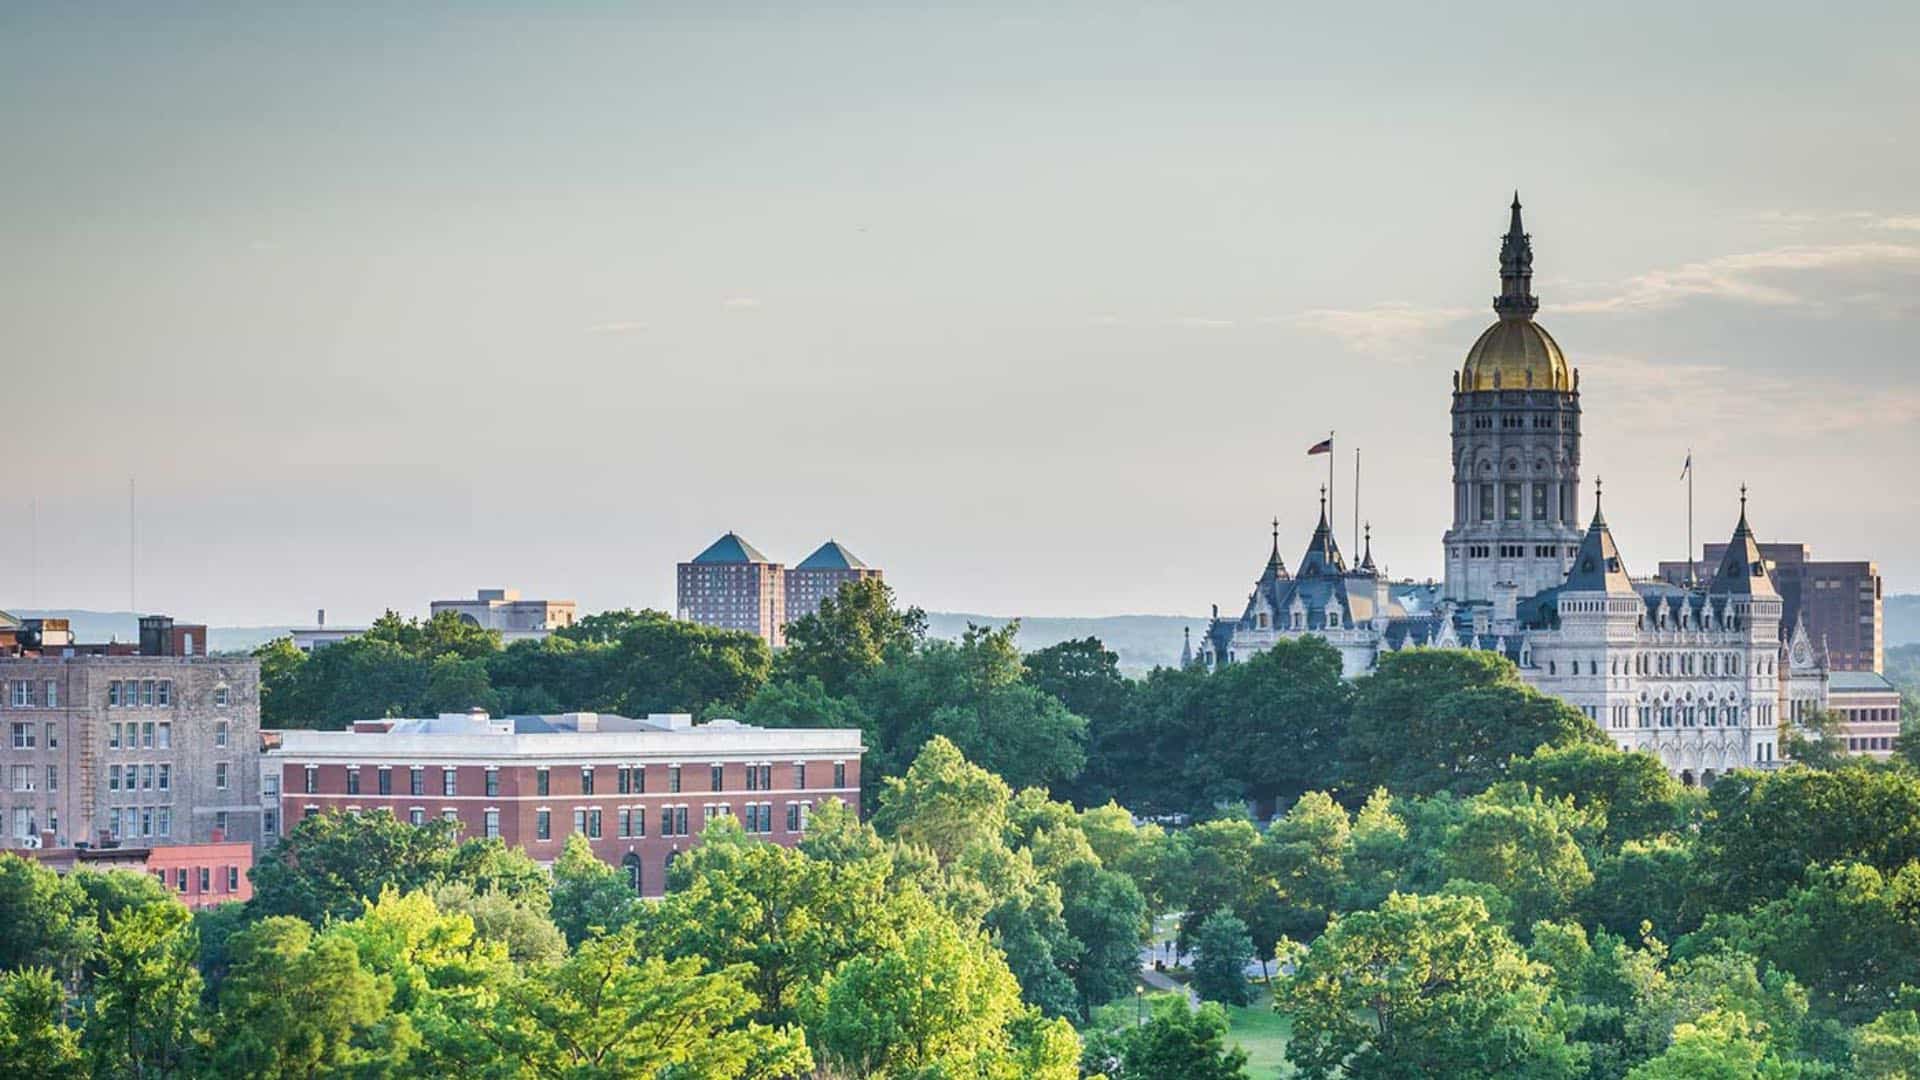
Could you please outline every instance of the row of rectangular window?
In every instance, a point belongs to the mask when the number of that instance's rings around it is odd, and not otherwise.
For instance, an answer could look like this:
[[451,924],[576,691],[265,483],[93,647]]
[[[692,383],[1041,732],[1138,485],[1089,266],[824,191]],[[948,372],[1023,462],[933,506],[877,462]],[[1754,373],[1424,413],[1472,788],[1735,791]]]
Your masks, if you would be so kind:
[[[646,766],[620,766],[615,768],[618,794],[646,794]],[[772,790],[772,765],[763,764],[747,767],[748,790]],[[448,797],[458,795],[458,772],[452,766],[441,768],[441,794]],[[543,797],[551,795],[551,769],[542,767],[535,770],[535,795]],[[499,768],[490,766],[484,772],[484,791],[488,797],[500,796]],[[424,796],[424,766],[411,766],[408,795]],[[392,766],[377,768],[377,794],[392,795]],[[584,765],[581,769],[581,795],[594,795],[596,768]],[[671,764],[667,769],[667,793],[682,792],[681,766]],[[362,794],[360,766],[348,766],[346,794]],[[309,765],[304,768],[305,794],[318,794],[318,766]],[[723,767],[715,764],[711,768],[710,791],[724,791]],[[834,788],[846,787],[846,767],[844,762],[834,762]],[[797,763],[793,766],[795,788],[805,788],[805,764]]]
[[[39,775],[38,767],[30,764],[13,765],[11,772],[11,790],[18,792],[30,792],[37,789],[36,780]],[[56,793],[59,789],[59,767],[55,765],[44,766],[45,790]]]
[[108,765],[108,791],[123,791],[122,777],[124,768],[124,790],[151,790],[166,791],[170,790],[171,765],[166,763],[148,764]]
[[[36,748],[37,743],[36,734],[38,725],[34,722],[26,721],[11,722],[11,736],[12,748],[18,750],[28,750]],[[48,749],[59,749],[59,728],[54,722],[46,722],[44,726],[44,742]]]
[[37,688],[34,681],[25,679],[9,680],[7,699],[9,706],[16,708],[30,708],[39,707],[60,708],[60,683],[55,680],[44,680]]
[[[223,867],[224,872],[220,879],[224,882],[224,891],[230,893],[238,892],[240,888],[239,867],[232,865]],[[194,869],[198,893],[204,894],[212,892],[213,878],[210,867],[202,866]],[[178,866],[175,870],[175,890],[183,895],[189,892],[190,868]],[[152,874],[164,885],[167,881],[166,869],[155,869]]]
[[108,708],[171,707],[171,679],[145,679],[140,680],[113,680],[108,683]]
[[145,837],[171,837],[171,807],[161,806],[157,807],[126,807],[108,811],[111,834],[117,839],[127,839]]
[[[36,808],[29,805],[14,806],[11,836],[19,842],[38,836],[40,830],[36,816]],[[47,821],[46,830],[58,834],[59,830],[58,810],[49,808],[47,812]]]

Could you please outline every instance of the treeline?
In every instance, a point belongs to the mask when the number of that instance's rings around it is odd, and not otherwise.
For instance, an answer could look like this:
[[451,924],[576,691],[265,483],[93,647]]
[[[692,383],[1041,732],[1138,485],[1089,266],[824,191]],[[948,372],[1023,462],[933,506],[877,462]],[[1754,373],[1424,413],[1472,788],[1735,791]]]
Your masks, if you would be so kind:
[[255,867],[253,900],[192,915],[153,878],[128,872],[57,875],[24,858],[0,858],[0,1076],[75,1076],[916,1077],[1067,1080],[1079,1076],[1083,1044],[1073,1025],[1094,1004],[1131,993],[1149,904],[1128,876],[1113,869],[1140,840],[1123,810],[1082,814],[1033,790],[1018,793],[938,739],[887,789],[871,826],[836,801],[819,809],[797,849],[760,842],[723,817],[671,869],[667,898],[645,902],[576,835],[550,872],[495,840],[461,840],[451,822],[405,825],[385,813],[305,819]]

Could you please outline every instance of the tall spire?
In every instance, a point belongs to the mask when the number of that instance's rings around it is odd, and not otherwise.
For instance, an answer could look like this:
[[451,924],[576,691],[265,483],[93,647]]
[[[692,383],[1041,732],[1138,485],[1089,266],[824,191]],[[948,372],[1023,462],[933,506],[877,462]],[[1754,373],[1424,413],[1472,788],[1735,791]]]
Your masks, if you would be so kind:
[[1279,522],[1277,516],[1272,521],[1272,547],[1269,560],[1264,569],[1260,579],[1261,583],[1288,579],[1288,573],[1278,548],[1278,531]]
[[1530,293],[1532,254],[1530,239],[1522,224],[1521,204],[1516,190],[1512,201],[1509,230],[1503,239],[1500,255],[1501,294],[1494,301],[1494,309],[1504,319],[1527,320],[1538,310],[1539,300]]
[[1320,497],[1320,516],[1316,529],[1300,562],[1298,576],[1302,578],[1313,576],[1344,573],[1347,568],[1331,530],[1327,516],[1327,489],[1322,485]]
[[1371,533],[1371,526],[1370,521],[1365,523],[1363,533],[1363,542],[1364,546],[1363,557],[1358,568],[1361,572],[1370,573],[1376,573],[1377,569],[1372,556],[1370,539]]

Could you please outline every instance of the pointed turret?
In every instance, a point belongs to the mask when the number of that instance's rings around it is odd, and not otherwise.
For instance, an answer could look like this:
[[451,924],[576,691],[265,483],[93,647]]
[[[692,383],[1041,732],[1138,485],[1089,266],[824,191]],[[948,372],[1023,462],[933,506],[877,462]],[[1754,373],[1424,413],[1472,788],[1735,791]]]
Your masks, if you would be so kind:
[[1364,524],[1363,539],[1363,557],[1358,567],[1360,573],[1372,575],[1378,575],[1378,570],[1371,554],[1371,545],[1370,541],[1371,529],[1370,521]]
[[1741,505],[1740,516],[1725,553],[1708,587],[1709,593],[1721,595],[1779,597],[1748,523],[1746,512],[1747,490],[1744,483],[1741,487]]
[[1183,647],[1181,655],[1181,667],[1184,669],[1192,666],[1193,660],[1193,655],[1191,643],[1191,627],[1183,627]]
[[1529,320],[1539,307],[1539,300],[1530,293],[1532,253],[1529,234],[1524,231],[1520,202],[1516,189],[1510,209],[1510,227],[1503,240],[1500,255],[1501,292],[1494,302],[1494,309],[1504,319]]
[[1595,505],[1593,517],[1562,588],[1562,592],[1602,592],[1612,594],[1637,595],[1603,514],[1601,503],[1601,481],[1595,480]]
[[1344,573],[1347,568],[1328,522],[1326,489],[1323,485],[1321,489],[1319,522],[1300,563],[1298,576],[1302,578]]
[[1272,523],[1272,545],[1270,557],[1259,579],[1261,585],[1290,578],[1278,548],[1278,538],[1279,524],[1277,516]]

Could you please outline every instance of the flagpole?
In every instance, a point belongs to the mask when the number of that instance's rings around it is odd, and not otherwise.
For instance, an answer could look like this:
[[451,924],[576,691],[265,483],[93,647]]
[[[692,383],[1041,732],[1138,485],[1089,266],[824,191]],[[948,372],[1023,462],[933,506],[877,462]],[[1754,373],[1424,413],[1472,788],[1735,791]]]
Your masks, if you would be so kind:
[[[1354,507],[1354,530],[1350,537],[1350,541],[1357,542],[1360,538],[1360,510],[1359,501],[1361,460],[1359,447],[1355,448],[1355,487],[1353,495]],[[1360,550],[1354,547],[1353,554],[1357,558]]]
[[1690,587],[1697,586],[1697,570],[1693,552],[1694,543],[1693,530],[1694,521],[1693,504],[1693,468],[1691,460],[1691,449],[1689,447],[1687,461],[1688,499],[1688,533],[1686,557]]

